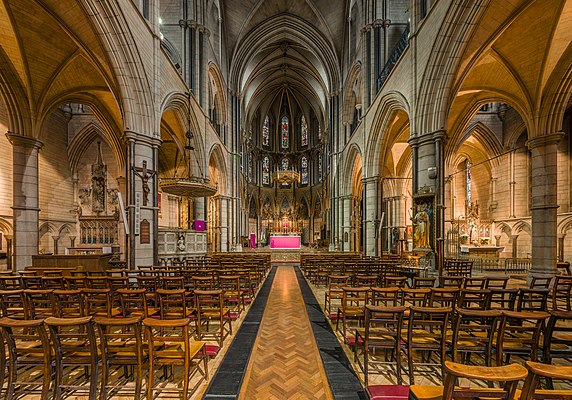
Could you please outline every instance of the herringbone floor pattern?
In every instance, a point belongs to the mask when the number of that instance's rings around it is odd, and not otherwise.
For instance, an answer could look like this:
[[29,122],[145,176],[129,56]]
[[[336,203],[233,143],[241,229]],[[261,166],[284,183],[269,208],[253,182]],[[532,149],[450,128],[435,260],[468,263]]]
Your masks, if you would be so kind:
[[323,366],[314,338],[301,293],[293,267],[281,266],[277,270],[266,308],[244,380],[239,398],[243,400],[268,399],[332,399],[332,397]]

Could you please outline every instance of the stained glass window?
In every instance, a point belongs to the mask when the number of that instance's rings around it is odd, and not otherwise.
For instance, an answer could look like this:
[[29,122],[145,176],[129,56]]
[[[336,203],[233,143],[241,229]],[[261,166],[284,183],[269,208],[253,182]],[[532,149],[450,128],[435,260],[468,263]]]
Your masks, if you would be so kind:
[[262,176],[263,184],[267,185],[270,184],[270,167],[269,158],[264,156],[262,168],[263,169]]
[[466,166],[466,196],[467,202],[470,206],[471,202],[472,183],[471,170],[471,162],[467,159]]
[[289,148],[289,120],[287,116],[284,116],[281,121],[281,147],[285,149]]
[[304,155],[301,160],[301,170],[300,168],[301,174],[301,184],[308,184],[309,180],[308,167],[308,161],[306,157]]
[[306,116],[302,115],[301,120],[301,145],[303,146],[307,146],[308,144],[308,128],[305,117]]
[[322,155],[320,154],[318,154],[318,179],[321,183],[322,179]]
[[284,171],[288,170],[289,166],[289,159],[287,158],[283,158],[281,161],[281,170]]
[[321,127],[322,126],[318,125],[318,139],[320,142],[322,138],[322,134]]
[[269,118],[270,117],[266,116],[263,124],[262,135],[262,144],[266,146],[270,145],[269,144]]

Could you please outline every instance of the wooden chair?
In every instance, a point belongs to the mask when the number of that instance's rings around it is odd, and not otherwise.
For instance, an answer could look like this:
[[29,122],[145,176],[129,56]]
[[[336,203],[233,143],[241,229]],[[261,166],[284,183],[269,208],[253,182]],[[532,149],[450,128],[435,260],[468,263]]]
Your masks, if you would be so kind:
[[81,290],[77,289],[52,290],[52,303],[54,316],[61,318],[70,318],[85,317],[85,305],[84,296]]
[[439,287],[442,288],[462,288],[464,283],[464,277],[460,276],[452,276],[444,275],[439,278]]
[[106,289],[110,288],[109,282],[106,275],[88,275],[85,279],[85,283],[87,288],[94,289]]
[[211,275],[207,276],[193,276],[192,278],[193,286],[193,290],[209,291],[215,289],[215,286],[214,277]]
[[572,317],[572,311],[552,310],[550,314],[543,337],[543,363],[551,364],[555,358],[566,359],[572,359],[572,333],[571,329]]
[[371,287],[369,295],[370,295],[370,299],[369,304],[376,306],[395,307],[398,305],[398,301],[400,293],[399,287],[395,286],[393,287],[385,287],[381,288],[377,287]]
[[525,381],[519,400],[553,399],[566,400],[572,400],[572,390],[539,389],[540,378],[544,377],[550,382],[554,379],[572,381],[572,366],[558,366],[549,364],[545,364],[536,362],[526,361],[525,365],[529,372],[528,376]]
[[510,278],[510,277],[505,275],[503,276],[490,276],[486,278],[485,289],[506,289],[506,287]]
[[[230,316],[230,309],[224,306],[223,290],[212,290],[208,291],[200,290],[194,290],[196,314],[197,314],[196,323],[196,327],[198,340],[202,340],[208,336],[213,336],[217,341],[222,349],[224,340],[227,336],[232,335],[232,320]],[[214,331],[209,328],[214,323],[217,327]]]
[[146,289],[118,289],[117,291],[120,301],[120,306],[121,314],[124,318],[138,316],[145,318],[150,317],[158,313],[159,313],[159,308],[149,307],[147,302]]
[[471,277],[472,273],[473,262],[468,260],[452,259],[445,259],[443,269],[443,274],[446,275],[456,276]]
[[505,310],[514,311],[516,307],[516,300],[518,293],[518,289],[515,288],[509,289],[492,288],[491,291],[490,305],[489,307],[493,309]]
[[340,318],[342,322],[342,334],[345,340],[346,339],[347,325],[348,321],[353,320],[359,324],[363,323],[365,306],[369,301],[369,297],[370,287],[342,287],[343,293],[341,303],[337,310],[336,323],[336,331],[339,331]]
[[555,277],[554,285],[552,289],[552,308],[555,310],[564,310],[571,311],[572,309],[571,303],[572,287],[572,276],[568,275],[560,275]]
[[[98,329],[100,348],[102,359],[102,367],[100,400],[106,400],[108,396],[108,388],[118,389],[123,387],[128,373],[126,366],[133,368],[133,377],[135,381],[135,399],[139,399],[141,394],[143,374],[143,366],[146,361],[146,357],[144,357],[141,325],[142,317],[138,316],[124,318],[107,318],[97,317],[94,319]],[[119,366],[124,367],[123,381],[118,381],[115,386],[108,386],[112,366]]]
[[487,281],[487,277],[465,277],[463,284],[463,288],[466,289],[478,289],[480,290],[485,288],[485,285]]
[[161,319],[175,319],[190,318],[195,313],[195,309],[191,307],[187,307],[186,293],[185,289],[157,289],[157,295],[159,299],[159,311]]
[[159,287],[165,289],[185,289],[185,280],[184,276],[180,275],[164,275],[159,278]]
[[218,280],[219,282],[219,289],[222,289],[225,308],[229,307],[232,318],[236,319],[245,308],[245,302],[244,300],[245,294],[241,287],[239,275],[220,275]]
[[416,288],[410,289],[406,287],[401,289],[401,297],[400,301],[402,306],[414,306],[423,307],[427,306],[431,292],[430,287],[422,288]]
[[460,293],[460,289],[455,287],[449,287],[445,288],[431,288],[431,293],[429,299],[429,307],[444,307],[453,308],[457,305],[457,301]]
[[491,290],[487,289],[461,289],[457,303],[458,307],[469,309],[476,309],[485,310],[490,308]]
[[533,289],[536,288],[540,288],[549,289],[551,285],[553,277],[537,276],[532,276],[532,277],[529,288]]
[[113,306],[111,289],[107,288],[83,288],[82,292],[84,296],[85,314],[87,316],[95,316],[111,318],[120,315],[120,309]]
[[416,277],[413,278],[412,288],[416,289],[425,288],[430,288],[435,286],[436,278]]
[[32,275],[28,276],[22,276],[21,279],[22,284],[24,289],[44,289],[42,278],[43,277]]
[[[48,336],[43,319],[18,320],[5,317],[0,319],[0,324],[4,337],[0,346],[3,351],[2,356],[8,355],[8,377],[6,391],[6,400],[12,400],[22,393],[16,394],[16,387],[37,386],[40,382],[42,387],[40,399],[48,400],[52,371],[52,353]],[[41,379],[31,371],[34,367],[41,367]],[[19,381],[20,372],[23,372],[22,376],[32,379],[34,381]],[[4,338],[7,344],[7,353],[4,348]],[[0,373],[4,376],[4,364]],[[24,396],[27,391],[23,390]]]
[[[154,392],[162,389],[155,387],[155,381],[154,376],[157,368],[163,366],[183,366],[182,385],[182,399],[187,400],[189,397],[189,380],[196,373],[200,373],[205,380],[208,379],[208,369],[207,358],[205,350],[205,343],[200,341],[191,341],[189,331],[190,319],[164,320],[159,320],[151,318],[145,318],[143,322],[146,334],[146,340],[148,344],[149,367],[147,387],[147,399],[152,400]],[[199,366],[201,361],[203,362],[203,367]]]
[[[101,355],[98,349],[94,323],[91,316],[75,318],[62,318],[50,317],[44,320],[50,331],[52,346],[54,350],[55,360],[54,400],[61,400],[64,389],[78,390],[87,389],[89,393],[89,400],[95,400],[97,392],[99,371],[101,364]],[[64,377],[69,377],[76,367],[84,367],[85,375],[88,380],[88,386],[77,385],[77,380],[69,384],[65,382]]]
[[80,275],[78,276],[68,276],[64,277],[65,287],[68,289],[73,290],[78,289],[82,289],[86,287],[86,280],[84,275]]
[[452,361],[457,362],[469,363],[471,354],[475,353],[482,356],[485,366],[492,366],[493,344],[501,314],[499,310],[480,310],[457,308],[455,314],[453,321],[453,334],[448,345],[451,349],[451,357]]
[[26,319],[43,319],[54,315],[53,303],[52,296],[53,290],[35,289],[27,289],[23,291],[24,297],[24,303]]
[[[518,382],[527,376],[527,369],[518,364],[513,364],[502,366],[489,367],[481,366],[469,366],[449,361],[445,361],[444,366],[445,375],[444,386],[432,386],[414,385],[410,386],[410,399],[417,400],[449,400],[462,398],[475,399],[514,399],[517,391]],[[459,378],[475,380],[481,380],[489,383],[496,382],[502,383],[503,388],[481,387],[459,387],[458,382]]]
[[508,364],[510,360],[510,355],[517,355],[521,357],[528,357],[533,361],[538,361],[538,348],[542,350],[540,343],[541,332],[545,321],[550,315],[545,312],[533,312],[501,311],[502,315],[496,342],[496,359],[498,365]]
[[[438,366],[441,372],[446,358],[446,336],[450,314],[453,309],[446,307],[414,307],[410,307],[408,322],[407,334],[404,338],[407,346],[408,367],[410,384],[414,384],[415,366]],[[423,352],[425,356],[418,361],[414,362],[414,352]],[[439,362],[431,362],[433,353],[438,354]]]
[[325,293],[324,307],[329,317],[331,316],[332,300],[341,301],[343,294],[342,287],[348,286],[350,276],[346,275],[329,275],[327,282],[327,288]]
[[146,290],[145,296],[149,305],[155,308],[158,308],[159,303],[158,299],[156,295],[156,291],[158,288],[158,278],[155,276],[142,276],[140,275],[136,277],[137,284],[137,288]]
[[42,281],[42,285],[44,289],[50,289],[54,290],[59,289],[65,289],[66,287],[65,280],[64,282],[64,277],[60,275],[61,276],[43,276],[41,277]]
[[[405,350],[401,340],[404,314],[407,308],[403,306],[382,306],[366,305],[364,327],[356,329],[355,343],[356,359],[360,367],[364,374],[365,385],[368,386],[368,378],[370,371],[370,364],[395,364],[395,370],[398,384],[401,385],[403,381],[402,376],[402,370],[401,353]],[[387,354],[389,351],[389,360],[380,361],[377,351],[382,350]],[[363,364],[357,356],[359,347],[363,349]]]
[[369,287],[378,286],[379,284],[379,276],[377,275],[355,275],[354,278],[354,286],[359,287]]
[[24,294],[22,289],[12,289],[10,290],[0,290],[0,310],[3,317],[8,317],[14,319],[26,319]]
[[15,275],[12,274],[8,275],[0,275],[0,290],[19,290],[23,289],[23,284],[20,275]]
[[518,291],[516,307],[516,311],[541,311],[545,312],[548,311],[548,297],[550,293],[550,289],[546,288],[522,288]]
[[386,276],[384,280],[386,282],[384,283],[386,287],[395,287],[402,288],[406,286],[407,284],[407,277],[405,276]]

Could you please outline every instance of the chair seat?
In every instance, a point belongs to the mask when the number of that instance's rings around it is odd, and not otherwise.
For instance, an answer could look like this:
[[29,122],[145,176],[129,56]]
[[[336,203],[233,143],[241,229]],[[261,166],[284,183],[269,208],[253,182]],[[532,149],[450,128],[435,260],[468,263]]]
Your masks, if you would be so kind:
[[220,347],[215,345],[205,345],[205,347],[204,349],[207,357],[213,357],[217,356],[220,350]]
[[409,387],[410,393],[412,399],[421,400],[440,400],[442,399],[444,387],[442,386],[413,385]]
[[[572,399],[572,390],[546,390],[538,389],[533,392],[543,399],[556,399],[560,400],[567,399]],[[522,393],[522,389],[517,389],[515,395],[514,399],[519,400]]]
[[[411,398],[418,400],[441,400],[443,395],[444,387],[442,386],[413,385],[412,385],[410,388]],[[490,394],[492,391],[501,393],[504,391],[500,389],[482,388],[483,393]],[[481,390],[478,388],[471,388],[471,391],[476,391]],[[477,398],[485,399],[488,397],[485,396]],[[462,388],[456,387],[456,389],[462,390]]]
[[[218,309],[214,310],[208,310],[203,312],[202,315],[207,318],[219,318],[221,314]],[[223,308],[222,315],[225,315],[229,313],[231,309],[227,308]]]
[[409,398],[409,387],[404,385],[375,385],[373,386],[368,386],[366,390],[369,396],[370,400],[405,400]]

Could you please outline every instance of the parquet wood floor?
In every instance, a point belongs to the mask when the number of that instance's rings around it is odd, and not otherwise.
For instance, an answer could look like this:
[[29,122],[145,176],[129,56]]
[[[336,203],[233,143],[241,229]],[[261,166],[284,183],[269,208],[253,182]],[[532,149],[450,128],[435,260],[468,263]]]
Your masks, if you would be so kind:
[[280,265],[277,270],[266,308],[240,393],[239,399],[245,400],[266,399],[333,399],[306,311],[305,306],[293,267]]

